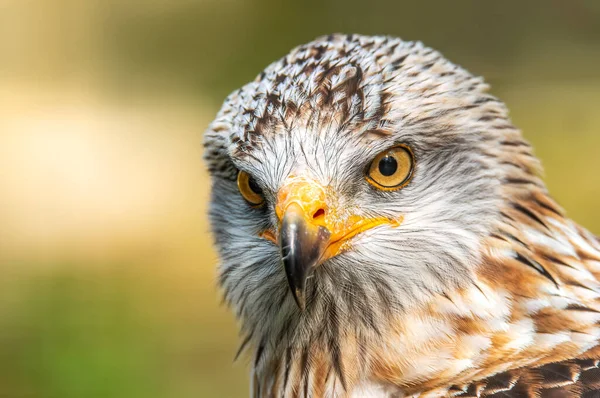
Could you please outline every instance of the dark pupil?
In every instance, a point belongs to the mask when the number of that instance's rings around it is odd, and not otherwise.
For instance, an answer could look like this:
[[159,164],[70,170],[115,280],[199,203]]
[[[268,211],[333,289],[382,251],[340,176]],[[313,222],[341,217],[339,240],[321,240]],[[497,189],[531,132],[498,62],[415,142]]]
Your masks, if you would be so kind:
[[393,157],[388,155],[379,161],[379,172],[384,176],[390,176],[394,174],[397,170],[398,166],[396,159]]
[[248,185],[251,190],[255,193],[259,194],[263,191],[261,189],[253,177],[250,177],[248,181]]

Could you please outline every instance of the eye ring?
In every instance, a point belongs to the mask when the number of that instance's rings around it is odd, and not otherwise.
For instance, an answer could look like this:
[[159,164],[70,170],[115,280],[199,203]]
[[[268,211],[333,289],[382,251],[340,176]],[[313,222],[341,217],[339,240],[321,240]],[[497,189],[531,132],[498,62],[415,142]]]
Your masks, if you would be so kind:
[[388,149],[377,155],[369,165],[367,169],[365,178],[371,185],[378,189],[386,191],[391,191],[398,190],[406,186],[412,178],[414,171],[414,155],[411,148],[407,145],[401,144]]
[[263,204],[265,199],[262,190],[258,185],[253,177],[248,173],[244,171],[239,171],[238,173],[237,182],[238,188],[242,196],[248,203],[254,207],[257,207]]

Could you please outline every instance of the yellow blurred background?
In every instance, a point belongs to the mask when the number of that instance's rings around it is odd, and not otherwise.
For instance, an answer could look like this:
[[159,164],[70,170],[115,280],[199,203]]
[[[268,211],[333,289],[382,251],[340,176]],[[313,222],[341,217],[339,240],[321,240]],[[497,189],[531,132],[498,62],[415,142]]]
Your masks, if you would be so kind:
[[340,0],[284,2],[269,0],[0,0],[0,397],[170,397],[247,397],[246,361],[233,364],[238,332],[232,315],[221,304],[216,282],[215,259],[205,214],[209,184],[202,160],[201,135],[227,94],[253,78],[261,69],[297,45],[331,32],[385,34],[423,41],[473,72],[485,76],[512,111],[513,120],[534,145],[545,166],[549,189],[574,219],[600,234],[600,71],[600,1],[454,1]]

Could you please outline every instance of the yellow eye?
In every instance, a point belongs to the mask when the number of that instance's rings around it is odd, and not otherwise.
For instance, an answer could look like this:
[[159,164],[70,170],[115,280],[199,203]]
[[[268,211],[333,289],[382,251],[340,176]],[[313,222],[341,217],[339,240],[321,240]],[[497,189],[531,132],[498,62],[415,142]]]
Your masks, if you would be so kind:
[[366,178],[369,183],[379,189],[384,190],[394,190],[402,188],[409,183],[413,173],[414,165],[414,159],[413,154],[408,146],[400,145],[387,150],[376,156],[370,165],[367,172]]
[[264,202],[264,198],[262,190],[253,177],[246,172],[240,171],[238,174],[237,182],[239,190],[241,194],[247,202],[254,206],[259,206]]

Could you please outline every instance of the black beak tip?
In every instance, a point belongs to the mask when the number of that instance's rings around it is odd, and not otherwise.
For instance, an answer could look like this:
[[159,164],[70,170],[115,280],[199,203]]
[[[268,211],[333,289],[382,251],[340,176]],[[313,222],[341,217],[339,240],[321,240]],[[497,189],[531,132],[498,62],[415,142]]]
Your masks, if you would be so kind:
[[303,311],[306,305],[305,298],[305,294],[307,274],[312,271],[311,267],[307,267],[306,264],[299,264],[296,262],[297,258],[289,253],[283,253],[282,249],[283,259],[283,263],[286,273],[290,292],[299,308]]
[[305,296],[304,291],[303,291],[299,289],[296,289],[292,290],[295,301],[301,311],[304,311],[306,308]]

